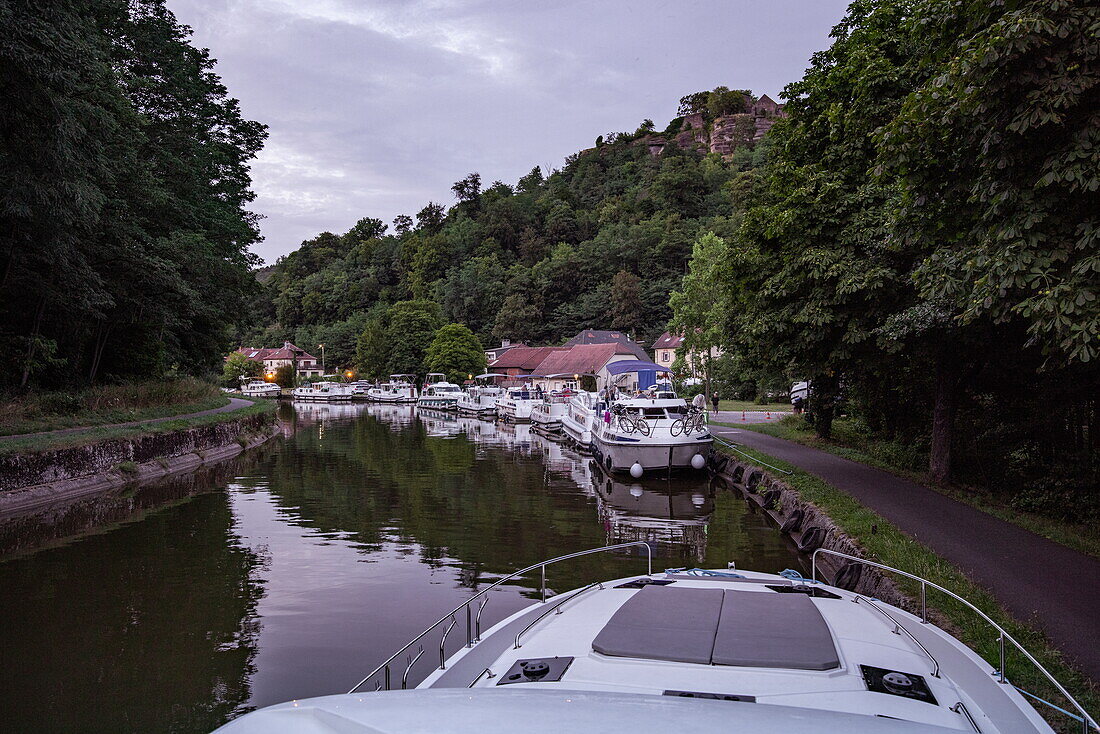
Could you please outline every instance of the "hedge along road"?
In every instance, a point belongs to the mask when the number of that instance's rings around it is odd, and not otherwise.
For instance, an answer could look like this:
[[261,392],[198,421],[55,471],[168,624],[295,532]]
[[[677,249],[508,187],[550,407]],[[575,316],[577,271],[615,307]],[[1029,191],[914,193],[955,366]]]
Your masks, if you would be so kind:
[[[787,440],[748,430],[712,425],[711,434],[769,454],[818,477],[852,497],[964,571],[973,580],[986,588],[1019,620],[1040,628],[1064,655],[1094,681],[1100,681],[1100,561],[955,500],[929,488],[878,469]],[[713,419],[733,423],[734,412]]]
[[239,398],[230,397],[227,405],[216,408],[195,412],[164,417],[110,424],[101,424],[40,432],[8,435],[0,437],[0,443],[11,440],[39,436],[60,436],[73,434],[95,429],[101,429],[122,428],[141,425],[153,424],[184,419],[188,419],[236,411],[253,405],[252,401]]

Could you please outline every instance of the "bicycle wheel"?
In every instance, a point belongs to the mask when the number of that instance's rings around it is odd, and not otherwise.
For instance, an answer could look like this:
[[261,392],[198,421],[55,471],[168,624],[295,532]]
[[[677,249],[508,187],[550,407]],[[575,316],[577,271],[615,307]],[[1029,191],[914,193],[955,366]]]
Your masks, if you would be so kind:
[[673,421],[670,427],[670,434],[673,436],[678,436],[685,430],[686,426],[685,422],[681,419],[677,419]]
[[639,418],[635,423],[636,429],[644,436],[648,437],[651,433],[651,428],[648,423],[644,418]]

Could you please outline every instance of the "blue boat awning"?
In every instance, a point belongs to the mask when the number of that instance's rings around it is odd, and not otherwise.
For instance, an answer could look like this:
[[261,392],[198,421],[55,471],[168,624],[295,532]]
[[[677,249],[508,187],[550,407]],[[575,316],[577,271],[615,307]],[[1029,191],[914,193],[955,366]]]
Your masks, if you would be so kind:
[[652,362],[644,360],[624,360],[610,363],[606,367],[607,371],[612,375],[616,375],[631,372],[647,371],[666,372],[666,369]]

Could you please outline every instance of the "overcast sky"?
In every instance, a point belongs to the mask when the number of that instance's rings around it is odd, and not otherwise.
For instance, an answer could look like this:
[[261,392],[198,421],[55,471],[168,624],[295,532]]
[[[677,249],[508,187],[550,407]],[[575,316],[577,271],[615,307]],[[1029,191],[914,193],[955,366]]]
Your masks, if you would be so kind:
[[644,118],[652,118],[660,130],[675,115],[679,96],[722,85],[777,97],[787,82],[800,78],[812,52],[828,46],[828,32],[844,13],[847,0],[710,0],[706,2],[490,0],[169,0],[170,9],[195,31],[194,44],[211,49],[219,73],[247,116],[270,125],[270,136],[252,171],[265,240],[253,249],[269,263],[321,231],[344,232],[365,215],[389,222],[399,213],[413,215],[429,200],[453,204],[450,185],[474,170],[486,185],[497,179],[513,184],[534,166],[560,167],[565,156],[592,145],[597,134],[634,129]]

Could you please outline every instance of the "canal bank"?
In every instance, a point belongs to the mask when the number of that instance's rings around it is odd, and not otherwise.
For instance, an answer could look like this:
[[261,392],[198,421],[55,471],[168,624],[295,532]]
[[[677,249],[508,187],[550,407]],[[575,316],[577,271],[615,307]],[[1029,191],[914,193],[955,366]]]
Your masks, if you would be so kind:
[[[1016,639],[1091,712],[1100,707],[1096,678],[1090,676],[1096,649],[1085,644],[1069,645],[1044,633],[1049,623],[1064,624],[1066,620],[1032,615],[1017,616],[996,596],[962,569],[857,499],[840,478],[843,489],[792,462],[784,452],[767,453],[749,444],[748,438],[779,440],[759,433],[727,435],[740,446],[715,445],[725,456],[719,473],[734,481],[779,523],[784,526],[796,510],[806,516],[800,528],[792,531],[792,538],[805,553],[819,547],[836,550],[914,574],[950,590],[968,600]],[[999,666],[1000,650],[996,630],[962,604],[933,590],[927,593],[931,619],[967,643],[995,667]],[[865,566],[853,587],[920,615],[922,606],[919,583]],[[1009,645],[1006,669],[1013,684],[1063,705],[1058,692],[1039,671]],[[1075,569],[1048,569],[1023,581],[1036,591],[1031,603],[1051,605],[1074,604],[1077,600],[1057,590],[1057,574]],[[1096,633],[1095,611],[1077,622],[1076,633],[1081,641]],[[926,519],[926,531],[951,526],[953,518],[936,514]],[[843,569],[843,562],[826,563],[825,579],[832,580]],[[813,524],[823,529],[820,535],[807,544],[805,534]],[[968,546],[975,556],[987,550],[978,541]],[[1072,597],[1083,589],[1076,583],[1068,595]],[[987,555],[987,562],[997,563],[999,556]],[[715,429],[720,437],[730,429]],[[1072,616],[1072,606],[1065,613]]]
[[189,471],[201,466],[226,460],[265,442],[276,433],[277,425],[273,406],[253,401],[236,399],[224,408],[157,420],[100,427],[82,432],[78,428],[55,433],[74,445],[30,451],[8,451],[0,454],[0,519],[25,514],[58,502],[70,501],[129,484],[144,482]]

